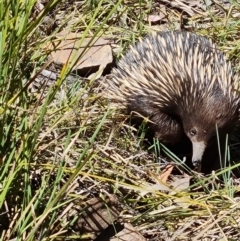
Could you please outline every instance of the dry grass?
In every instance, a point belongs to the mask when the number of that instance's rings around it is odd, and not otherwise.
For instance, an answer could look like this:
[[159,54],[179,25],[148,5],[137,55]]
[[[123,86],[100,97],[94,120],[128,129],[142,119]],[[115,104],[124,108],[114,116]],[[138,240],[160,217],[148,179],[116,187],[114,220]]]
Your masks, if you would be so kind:
[[[187,177],[180,172],[170,174],[166,183],[159,180],[166,165],[165,159],[172,161],[178,167],[175,157],[159,158],[159,152],[164,150],[157,141],[150,147],[146,145],[144,127],[139,131],[130,125],[128,118],[122,110],[110,108],[107,100],[102,97],[101,81],[105,80],[106,76],[96,80],[81,78],[78,83],[70,84],[64,80],[70,68],[59,70],[60,77],[55,87],[47,87],[44,99],[40,101],[30,94],[25,110],[18,111],[12,139],[14,144],[9,151],[3,153],[3,160],[9,160],[9,170],[4,172],[9,181],[9,185],[3,184],[2,207],[3,219],[8,219],[9,223],[2,232],[2,241],[17,237],[23,240],[80,240],[89,236],[80,232],[75,225],[82,215],[81,205],[92,198],[112,194],[116,195],[123,211],[120,218],[124,222],[131,222],[147,240],[240,240],[240,231],[239,180],[231,175],[231,169],[238,168],[239,164],[204,177],[190,171],[188,174],[196,180],[192,183],[188,183],[182,188],[177,187],[181,180]],[[119,58],[129,45],[151,31],[181,28],[193,31],[214,39],[236,65],[238,72],[239,54],[239,17],[240,5],[235,0],[230,4],[216,3],[206,8],[204,2],[192,7],[181,1],[123,1],[78,1],[59,2],[50,12],[54,14],[59,26],[50,34],[36,29],[30,39],[38,41],[31,44],[30,52],[54,36],[55,32],[65,28],[84,33],[87,36],[99,35],[110,39],[115,57]],[[31,75],[46,61],[43,52],[41,57],[36,57],[39,62],[35,65],[34,58],[29,58]],[[152,25],[145,19],[150,15],[159,14],[163,11],[167,15],[156,25]],[[234,140],[235,145],[236,161],[240,154],[238,140]],[[27,124],[24,130],[23,115]],[[113,11],[116,2],[120,5]],[[218,175],[223,175],[223,180],[219,180]],[[8,159],[11,154],[16,156],[12,159]],[[19,135],[23,130],[26,135]]]

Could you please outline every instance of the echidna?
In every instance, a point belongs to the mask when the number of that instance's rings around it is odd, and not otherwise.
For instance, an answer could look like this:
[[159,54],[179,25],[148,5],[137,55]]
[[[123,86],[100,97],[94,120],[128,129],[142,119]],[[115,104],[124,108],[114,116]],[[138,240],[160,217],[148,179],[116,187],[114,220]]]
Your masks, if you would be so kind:
[[130,112],[138,113],[140,116],[148,118],[150,127],[154,130],[157,138],[164,143],[176,143],[185,135],[191,140],[193,153],[192,156],[192,162],[195,167],[199,167],[205,149],[214,137],[216,141],[216,126],[220,136],[225,136],[232,128],[239,118],[239,106],[240,98],[237,92],[239,85],[237,77],[232,68],[231,64],[212,41],[193,33],[180,31],[168,31],[150,34],[129,49],[124,57],[122,57],[113,71],[108,93],[110,98],[120,101],[127,107]]

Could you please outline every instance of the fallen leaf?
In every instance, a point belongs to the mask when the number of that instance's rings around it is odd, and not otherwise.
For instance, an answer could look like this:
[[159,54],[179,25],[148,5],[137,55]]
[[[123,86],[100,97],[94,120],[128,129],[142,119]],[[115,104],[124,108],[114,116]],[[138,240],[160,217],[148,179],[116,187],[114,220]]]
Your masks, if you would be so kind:
[[166,165],[160,175],[159,178],[161,181],[166,183],[167,180],[172,171],[174,166],[172,165]]

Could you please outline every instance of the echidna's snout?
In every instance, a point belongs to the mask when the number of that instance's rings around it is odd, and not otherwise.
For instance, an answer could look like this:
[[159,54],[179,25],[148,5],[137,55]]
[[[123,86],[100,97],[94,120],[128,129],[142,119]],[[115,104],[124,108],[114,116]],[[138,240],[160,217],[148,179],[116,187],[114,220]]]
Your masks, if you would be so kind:
[[202,157],[206,148],[206,144],[203,142],[192,141],[192,148],[193,152],[192,157],[192,162],[194,167],[199,169],[201,167],[201,163]]

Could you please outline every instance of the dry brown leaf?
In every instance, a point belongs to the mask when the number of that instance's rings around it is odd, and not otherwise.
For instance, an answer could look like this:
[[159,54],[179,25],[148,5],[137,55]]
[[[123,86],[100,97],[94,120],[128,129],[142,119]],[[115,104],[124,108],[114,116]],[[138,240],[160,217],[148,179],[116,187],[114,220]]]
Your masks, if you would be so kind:
[[174,166],[169,164],[168,166],[167,164],[161,173],[159,177],[159,178],[161,181],[166,183],[167,180],[172,171]]

